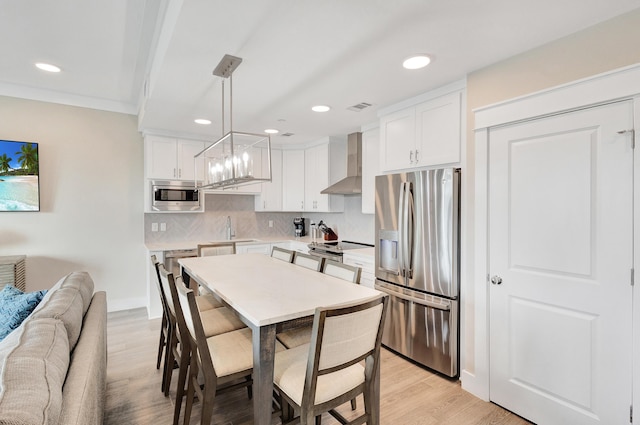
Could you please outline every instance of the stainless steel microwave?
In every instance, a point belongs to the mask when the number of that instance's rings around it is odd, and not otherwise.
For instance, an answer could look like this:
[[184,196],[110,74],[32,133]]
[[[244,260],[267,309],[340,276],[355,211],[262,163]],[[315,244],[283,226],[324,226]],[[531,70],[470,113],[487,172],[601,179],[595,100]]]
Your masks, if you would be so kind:
[[153,211],[171,211],[175,212],[184,211],[203,211],[200,194],[193,182],[187,181],[160,181],[156,180],[150,182],[151,186],[151,206]]

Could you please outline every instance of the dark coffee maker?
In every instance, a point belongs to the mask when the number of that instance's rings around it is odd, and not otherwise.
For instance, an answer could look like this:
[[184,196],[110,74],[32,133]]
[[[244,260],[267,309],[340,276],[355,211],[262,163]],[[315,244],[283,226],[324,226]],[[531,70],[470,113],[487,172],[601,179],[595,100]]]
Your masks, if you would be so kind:
[[306,236],[306,224],[307,218],[298,217],[293,219],[294,227],[294,233],[295,237],[299,237]]

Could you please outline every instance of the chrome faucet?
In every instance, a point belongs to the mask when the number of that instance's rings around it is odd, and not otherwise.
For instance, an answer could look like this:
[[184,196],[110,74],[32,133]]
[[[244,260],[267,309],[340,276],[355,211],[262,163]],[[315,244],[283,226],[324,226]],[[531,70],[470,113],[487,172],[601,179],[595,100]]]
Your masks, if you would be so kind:
[[233,236],[234,238],[236,234],[232,233],[231,218],[230,216],[227,216],[226,225],[226,234],[227,240],[232,240]]

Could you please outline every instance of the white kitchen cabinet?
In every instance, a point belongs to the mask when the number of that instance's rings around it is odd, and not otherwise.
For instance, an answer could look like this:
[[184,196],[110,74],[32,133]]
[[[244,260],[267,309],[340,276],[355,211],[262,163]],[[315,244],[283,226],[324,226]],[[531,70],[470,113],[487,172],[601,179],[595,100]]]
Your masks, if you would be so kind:
[[[261,184],[261,191],[260,195],[255,197],[255,211],[283,211],[283,185],[282,150],[278,149],[271,149],[271,163],[272,181],[270,182]],[[267,166],[268,156],[263,154],[262,163],[263,168]]]
[[261,253],[259,254],[271,255],[271,243],[266,243],[254,244],[256,243],[246,244],[236,243],[236,254]]
[[409,108],[381,117],[380,122],[380,137],[382,142],[380,146],[380,168],[386,171],[407,168],[413,166],[413,153],[415,149],[415,108]]
[[287,241],[286,246],[282,244],[278,244],[278,246],[294,251],[303,253],[308,254],[309,250],[308,244],[307,242],[295,241]]
[[320,192],[339,180],[346,177],[346,141],[335,138],[329,138],[325,141],[318,145],[310,147],[305,150],[305,198],[304,209],[308,212],[340,212],[344,211],[344,195],[335,195],[321,194]]
[[309,148],[305,152],[305,210],[313,212],[318,211],[329,211],[329,195],[324,195],[319,192],[328,187],[329,175],[329,144],[323,144]]
[[379,128],[375,127],[362,132],[362,205],[361,209],[363,214],[375,214],[375,176],[379,174]]
[[282,195],[283,211],[304,211],[305,191],[305,150],[283,150],[282,155]]
[[367,287],[374,288],[375,280],[374,257],[366,255],[352,254],[345,252],[343,255],[343,263],[349,265],[355,266],[361,268],[361,273],[360,284]]
[[460,162],[461,136],[461,91],[456,91],[380,117],[380,167],[382,171],[398,170]]
[[[199,141],[176,139],[150,135],[145,137],[145,176],[149,179],[178,180],[195,180],[196,174],[196,169],[194,160],[194,156],[200,152],[205,148],[205,142]],[[204,162],[198,166],[198,180],[202,180],[204,176]]]

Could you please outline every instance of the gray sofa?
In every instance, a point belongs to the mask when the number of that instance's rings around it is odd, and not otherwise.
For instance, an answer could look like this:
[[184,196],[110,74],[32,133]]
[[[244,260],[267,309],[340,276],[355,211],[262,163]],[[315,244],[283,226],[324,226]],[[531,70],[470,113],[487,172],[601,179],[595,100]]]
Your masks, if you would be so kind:
[[50,290],[27,319],[0,343],[0,425],[91,425],[103,423],[106,382],[106,292],[94,292],[94,283],[87,272],[73,272],[63,278]]

